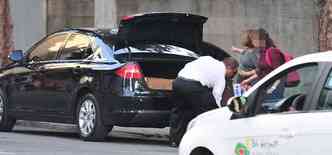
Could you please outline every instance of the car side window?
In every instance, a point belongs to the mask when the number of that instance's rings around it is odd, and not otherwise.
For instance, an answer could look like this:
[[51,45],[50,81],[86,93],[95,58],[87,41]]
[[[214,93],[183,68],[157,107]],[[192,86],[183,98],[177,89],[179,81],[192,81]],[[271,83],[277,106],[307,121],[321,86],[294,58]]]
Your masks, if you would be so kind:
[[306,98],[310,92],[316,78],[318,74],[318,66],[315,62],[315,64],[308,64],[295,67],[296,68],[292,67],[291,71],[297,72],[300,78],[299,82],[295,85],[289,86],[286,85],[287,83],[288,74],[290,73],[289,69],[282,72],[273,79],[268,82],[259,92],[260,104],[260,109],[258,113],[269,113],[282,112],[295,111],[299,111],[303,110],[304,105]]
[[114,45],[110,43],[108,44],[104,42],[104,40],[96,36],[92,37],[91,38],[91,45],[90,45],[93,52],[93,54],[87,58],[90,60],[102,61],[106,61],[118,63],[118,59],[117,61],[114,57],[114,51],[115,47]]
[[332,108],[332,70],[331,70],[325,82],[322,90],[321,91],[320,96],[318,101],[318,105],[316,109],[319,110],[331,110]]
[[40,43],[30,52],[29,57],[28,55],[29,60],[38,61],[45,61],[52,60],[56,59],[56,57],[60,48],[63,47],[67,34],[57,34],[51,36]]
[[71,35],[65,45],[65,46],[62,51],[60,57],[61,60],[78,60],[87,58],[89,56],[93,53],[91,48],[90,45],[90,41],[89,37],[82,34],[75,34]]

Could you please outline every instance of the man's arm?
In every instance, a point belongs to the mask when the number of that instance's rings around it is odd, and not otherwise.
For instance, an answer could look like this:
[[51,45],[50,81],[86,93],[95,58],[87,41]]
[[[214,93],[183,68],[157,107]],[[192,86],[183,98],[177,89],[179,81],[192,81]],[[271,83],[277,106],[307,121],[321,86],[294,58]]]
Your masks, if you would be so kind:
[[238,73],[241,77],[248,77],[254,75],[256,72],[254,69],[249,71],[240,70],[239,68]]
[[251,83],[253,81],[257,79],[258,79],[258,75],[257,74],[253,74],[253,75],[246,79],[241,82],[241,85],[247,85]]
[[225,77],[224,77],[220,79],[219,79],[215,86],[213,88],[213,92],[212,92],[218,106],[221,107],[222,107],[221,105],[222,97],[225,87]]

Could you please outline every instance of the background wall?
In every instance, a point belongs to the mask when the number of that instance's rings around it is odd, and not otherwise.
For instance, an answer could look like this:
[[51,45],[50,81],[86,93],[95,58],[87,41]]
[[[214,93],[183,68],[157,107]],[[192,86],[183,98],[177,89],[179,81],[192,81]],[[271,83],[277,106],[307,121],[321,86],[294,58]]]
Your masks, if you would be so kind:
[[[120,18],[125,15],[146,12],[166,12],[170,11],[181,12],[188,12],[209,17],[208,21],[204,27],[204,39],[213,43],[227,50],[233,45],[239,46],[239,36],[241,31],[250,28],[256,28],[261,27],[267,29],[276,43],[281,49],[289,51],[296,55],[301,55],[312,52],[318,52],[318,29],[319,23],[318,19],[319,11],[318,7],[313,0],[225,0],[164,0],[111,0],[113,4],[105,5],[99,5],[108,1],[106,0],[94,0],[98,8],[95,8],[96,12],[95,22],[97,27],[107,25],[103,20],[107,21],[110,25],[116,25]],[[109,20],[109,18],[118,18],[115,20]],[[111,8],[117,8],[116,10]],[[113,22],[112,24],[108,22]]]
[[44,0],[9,0],[10,4],[10,9],[12,18],[13,26],[14,24],[13,31],[13,36],[15,49],[20,49],[25,50],[41,38],[46,34],[46,1]]
[[79,27],[93,27],[94,25],[94,12],[95,14],[94,5],[94,0],[46,0],[47,2],[47,32],[50,33],[64,28]]
[[34,43],[39,40],[47,34],[61,29],[73,27],[94,27],[94,0],[9,0],[10,4],[11,14],[13,21],[14,28],[13,35],[15,47],[16,49],[20,49],[27,50]]
[[233,45],[239,46],[239,38],[240,32],[246,29],[262,27],[268,30],[278,46],[282,49],[289,51],[297,55],[301,55],[312,52],[317,52],[319,43],[318,33],[319,31],[319,10],[315,0],[213,0],[115,0],[18,0],[10,0],[14,29],[14,40],[16,49],[25,49],[46,34],[56,31],[65,27],[116,27],[120,18],[126,15],[145,12],[187,12],[207,16],[209,19],[204,27],[204,39],[213,43],[227,50]]

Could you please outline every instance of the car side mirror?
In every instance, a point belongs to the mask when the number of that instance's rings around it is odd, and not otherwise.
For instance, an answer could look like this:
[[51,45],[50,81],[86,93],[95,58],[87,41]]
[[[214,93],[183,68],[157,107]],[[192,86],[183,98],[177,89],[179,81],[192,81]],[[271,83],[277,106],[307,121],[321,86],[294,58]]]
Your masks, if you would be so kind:
[[245,106],[244,106],[246,103],[246,98],[242,96],[234,96],[236,97],[232,97],[228,100],[227,105],[230,111],[231,111],[235,113],[241,113],[245,111]]
[[24,56],[23,51],[21,50],[15,50],[11,52],[8,57],[9,59],[10,60],[14,62],[21,62],[23,60]]

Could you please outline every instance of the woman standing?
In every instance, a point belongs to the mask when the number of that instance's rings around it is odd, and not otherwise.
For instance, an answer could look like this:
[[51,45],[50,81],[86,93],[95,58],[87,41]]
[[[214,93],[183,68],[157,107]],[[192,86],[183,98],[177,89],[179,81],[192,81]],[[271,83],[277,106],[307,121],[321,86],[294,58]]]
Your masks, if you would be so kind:
[[[254,45],[253,40],[257,30],[252,29],[248,29],[248,30],[242,32],[240,37],[241,43],[242,46],[246,48],[244,49],[233,47],[232,46],[232,51],[240,54],[240,60],[238,74],[235,80],[236,83],[240,83],[245,79],[253,75],[253,72],[251,72],[257,68],[257,64],[258,58],[260,54],[260,48]],[[255,80],[251,82],[250,85],[252,85],[256,82]]]
[[[254,46],[260,49],[259,51],[259,55],[256,66],[256,69],[253,70],[245,73],[251,76],[241,82],[241,85],[245,87],[251,84],[254,80],[259,80],[265,76],[284,63],[285,63],[285,60],[283,55],[281,51],[277,48],[267,32],[263,29],[259,29],[254,32],[252,39],[252,41]],[[279,81],[279,80],[272,84],[274,89],[271,92],[267,98],[268,99],[279,99],[283,97],[283,93],[285,85],[286,79],[283,79],[285,80]]]

